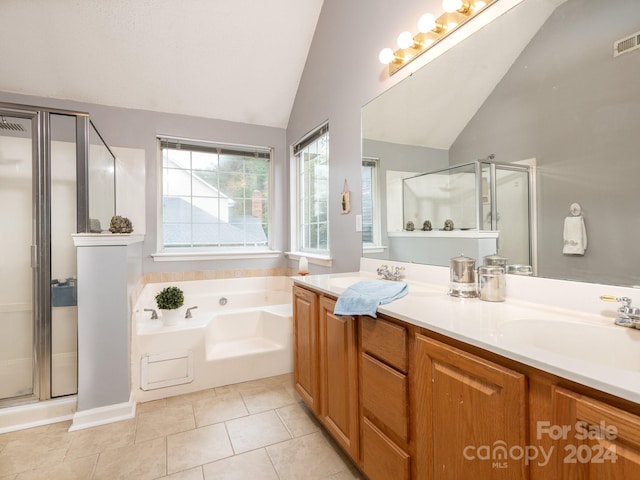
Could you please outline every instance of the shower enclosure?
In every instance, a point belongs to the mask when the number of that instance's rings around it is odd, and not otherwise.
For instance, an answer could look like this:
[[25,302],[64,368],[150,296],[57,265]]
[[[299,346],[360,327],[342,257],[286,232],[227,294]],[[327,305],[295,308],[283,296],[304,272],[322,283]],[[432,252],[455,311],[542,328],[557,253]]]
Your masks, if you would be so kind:
[[[535,234],[533,230],[535,223],[534,175],[532,166],[509,163],[501,163],[489,160],[479,160],[403,179],[403,207],[404,223],[413,222],[416,232],[421,231],[426,220],[431,223],[433,233],[425,232],[420,235],[423,249],[434,248],[436,239],[443,237],[447,219],[453,221],[454,230],[446,233],[446,241],[450,244],[465,239],[466,245],[487,240],[492,241],[490,254],[497,253],[507,258],[509,264],[530,265],[535,272]],[[443,258],[440,265],[448,265],[449,258]]]
[[76,254],[71,235],[79,232],[100,231],[108,223],[115,210],[114,157],[85,113],[0,103],[0,295],[0,406],[11,406],[75,394],[77,390],[77,337]]

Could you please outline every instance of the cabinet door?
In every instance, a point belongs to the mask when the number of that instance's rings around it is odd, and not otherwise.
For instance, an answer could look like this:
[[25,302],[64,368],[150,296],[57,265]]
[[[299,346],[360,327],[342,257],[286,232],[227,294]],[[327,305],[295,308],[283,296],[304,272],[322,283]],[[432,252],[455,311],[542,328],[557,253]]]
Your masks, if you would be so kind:
[[318,323],[318,298],[316,294],[300,287],[294,286],[293,291],[294,346],[294,381],[296,390],[311,410],[318,413],[319,407],[317,399],[318,391],[317,335]]
[[559,387],[553,387],[553,421],[543,424],[538,423],[537,432],[531,433],[540,436],[549,436],[555,440],[554,451],[555,478],[593,480],[626,480],[640,478],[640,417],[587,397]]
[[442,343],[418,334],[416,340],[415,408],[420,413],[416,415],[416,477],[422,479],[438,480],[471,478],[475,480],[488,479],[526,479],[528,472],[524,460],[516,455],[509,456],[508,451],[518,452],[526,447],[526,398],[527,392],[526,379],[523,375]]
[[334,315],[335,300],[321,296],[319,307],[319,336],[320,352],[319,356],[320,370],[320,419],[333,436],[351,456],[354,460],[358,461],[358,384],[357,361],[356,318],[349,316],[338,316]]

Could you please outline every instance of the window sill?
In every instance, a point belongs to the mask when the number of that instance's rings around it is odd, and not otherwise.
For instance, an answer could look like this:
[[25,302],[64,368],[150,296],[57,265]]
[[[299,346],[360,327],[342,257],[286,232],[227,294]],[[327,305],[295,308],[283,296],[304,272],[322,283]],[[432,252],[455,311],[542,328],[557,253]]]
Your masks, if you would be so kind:
[[285,252],[288,258],[294,260],[298,260],[302,257],[306,257],[309,264],[322,265],[320,266],[331,267],[333,258],[327,255],[322,255],[305,252],[294,251],[296,252]]
[[260,258],[276,258],[282,256],[282,251],[262,250],[260,251],[255,251],[233,252],[229,251],[225,252],[161,252],[150,254],[154,262],[192,261],[215,260],[255,259]]
[[373,254],[376,253],[382,253],[386,252],[384,251],[389,247],[380,245],[381,246],[375,245],[377,246],[369,246],[363,247],[363,253]]

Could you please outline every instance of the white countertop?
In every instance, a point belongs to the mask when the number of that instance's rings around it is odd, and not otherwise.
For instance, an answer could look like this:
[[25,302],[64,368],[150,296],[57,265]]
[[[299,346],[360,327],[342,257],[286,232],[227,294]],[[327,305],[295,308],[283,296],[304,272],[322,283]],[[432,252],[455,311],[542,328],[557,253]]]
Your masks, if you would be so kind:
[[[488,302],[477,299],[464,299],[447,295],[448,284],[436,284],[404,279],[409,287],[409,293],[404,297],[378,308],[378,312],[433,331],[513,360],[640,404],[640,330],[614,326],[616,304],[608,304],[607,309],[592,314],[509,298],[509,275],[507,282],[507,300],[503,302]],[[294,282],[337,297],[351,284],[361,280],[369,280],[377,278],[373,273],[363,271],[349,273],[314,275],[291,277]]]

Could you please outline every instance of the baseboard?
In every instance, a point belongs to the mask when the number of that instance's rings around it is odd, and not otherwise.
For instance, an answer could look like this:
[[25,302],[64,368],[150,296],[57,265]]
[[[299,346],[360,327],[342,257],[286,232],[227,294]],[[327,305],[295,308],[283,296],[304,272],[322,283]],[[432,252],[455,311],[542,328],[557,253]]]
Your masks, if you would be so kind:
[[136,409],[136,404],[132,394],[127,402],[76,412],[73,417],[73,422],[68,431],[74,431],[134,418]]
[[65,421],[72,419],[76,408],[77,398],[75,395],[58,399],[50,400],[12,407],[7,407],[0,409],[0,434]]

